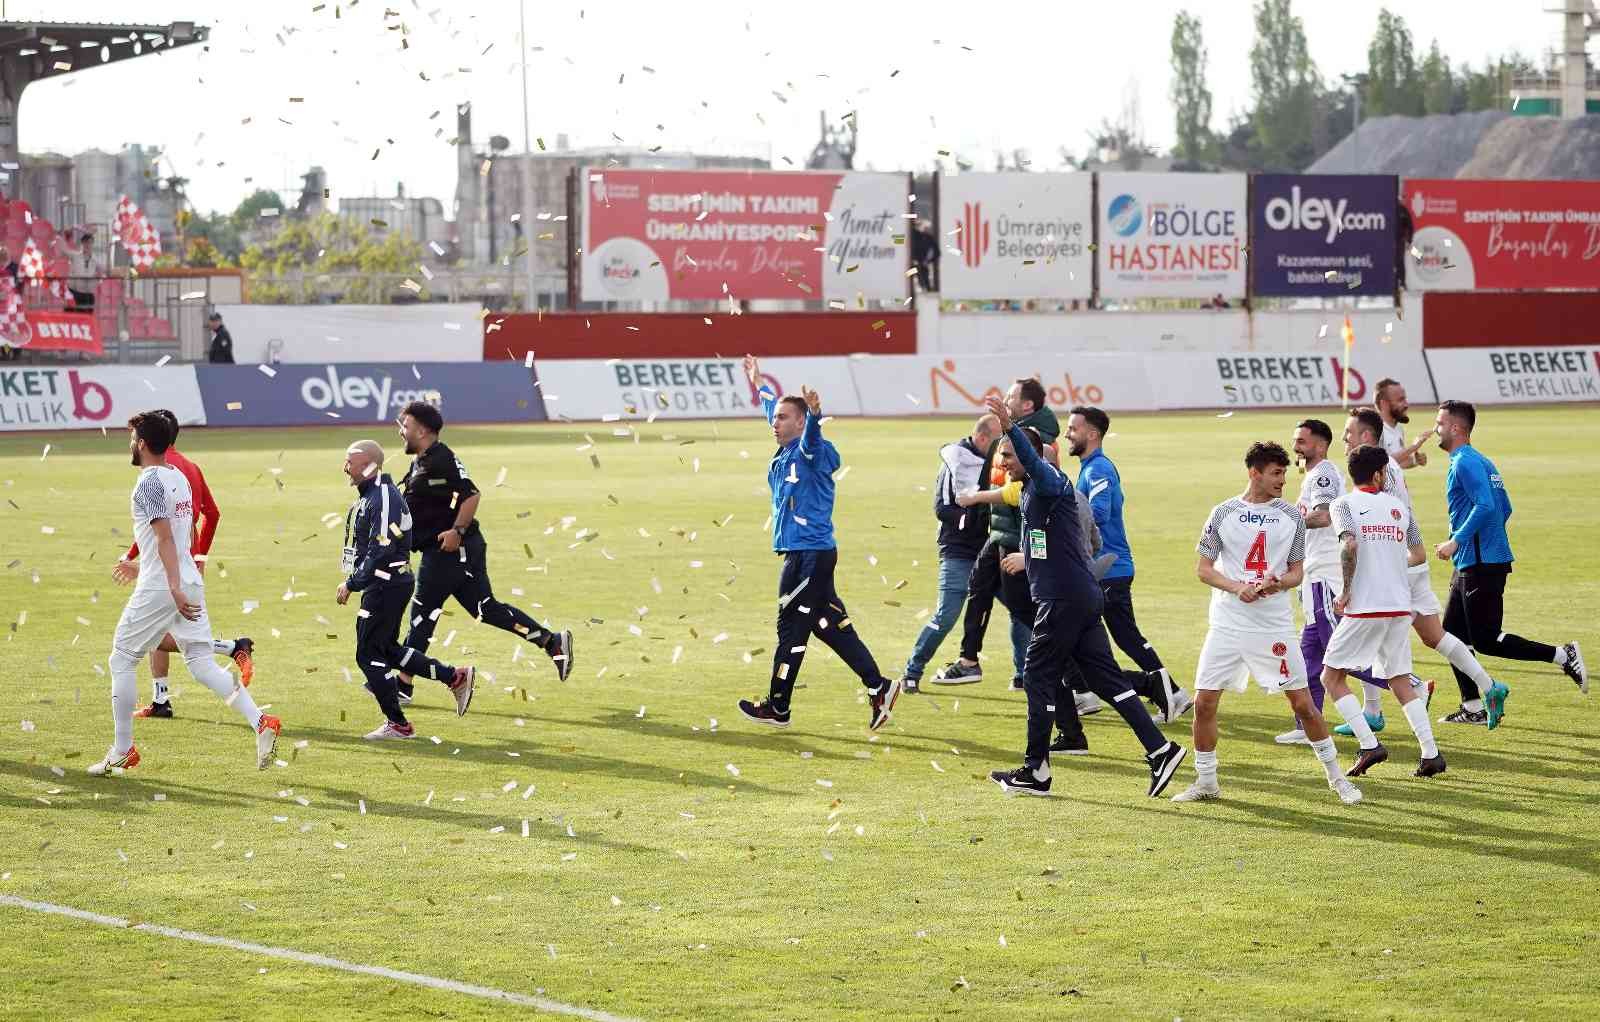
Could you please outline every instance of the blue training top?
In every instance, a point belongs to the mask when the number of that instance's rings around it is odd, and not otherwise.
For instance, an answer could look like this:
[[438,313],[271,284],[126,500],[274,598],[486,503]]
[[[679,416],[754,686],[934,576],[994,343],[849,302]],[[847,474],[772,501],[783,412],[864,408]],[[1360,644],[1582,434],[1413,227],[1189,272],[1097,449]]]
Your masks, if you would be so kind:
[[[832,474],[840,465],[840,457],[834,445],[822,438],[820,420],[808,411],[801,436],[778,448],[769,466],[768,479],[772,495],[772,537],[774,552],[834,549],[836,545],[831,522],[836,488]],[[768,422],[773,422],[779,397],[770,386],[763,386],[759,393]]]
[[1103,449],[1097,449],[1081,462],[1076,488],[1086,499],[1100,533],[1102,551],[1116,556],[1103,579],[1131,578],[1136,573],[1123,519],[1124,496],[1118,471]]
[[1446,477],[1446,493],[1452,537],[1459,547],[1451,560],[1458,570],[1481,565],[1508,565],[1514,560],[1506,528],[1513,509],[1502,479],[1492,462],[1468,443],[1450,452],[1450,462]]
[[1084,613],[1099,614],[1103,608],[1103,594],[1089,566],[1076,505],[1077,497],[1065,474],[1037,454],[1020,428],[1014,424],[1006,435],[1027,476],[1022,489],[1022,523],[1021,542],[1032,599],[1036,602],[1073,601]]

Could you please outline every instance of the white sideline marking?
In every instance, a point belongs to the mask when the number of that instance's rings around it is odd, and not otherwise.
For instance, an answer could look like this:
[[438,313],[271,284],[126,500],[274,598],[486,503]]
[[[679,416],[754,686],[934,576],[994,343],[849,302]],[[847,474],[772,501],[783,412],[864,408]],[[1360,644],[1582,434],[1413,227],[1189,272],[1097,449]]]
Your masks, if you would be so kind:
[[258,944],[150,923],[134,923],[127,919],[95,913],[67,906],[29,900],[9,895],[0,895],[0,905],[67,917],[108,927],[142,932],[358,974],[374,976],[424,987],[525,1006],[552,1013],[576,1016],[600,1022],[630,1022],[625,1017],[543,998],[385,967],[360,964],[318,954]]

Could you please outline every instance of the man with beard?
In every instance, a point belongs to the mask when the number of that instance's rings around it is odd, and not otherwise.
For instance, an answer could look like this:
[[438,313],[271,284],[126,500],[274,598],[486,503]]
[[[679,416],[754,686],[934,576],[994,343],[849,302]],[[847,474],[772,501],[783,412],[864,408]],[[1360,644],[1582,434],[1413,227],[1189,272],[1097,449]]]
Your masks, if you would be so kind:
[[[493,625],[541,648],[553,660],[559,680],[566,681],[573,667],[572,632],[548,630],[520,609],[495,599],[487,572],[486,542],[476,518],[481,496],[458,457],[438,438],[444,423],[438,408],[420,400],[406,405],[398,427],[406,452],[416,457],[399,484],[415,521],[414,546],[421,553],[410,630],[403,647],[425,654],[445,602],[452,597],[475,619]],[[415,692],[411,677],[403,674],[399,688],[402,703],[408,703]]]
[[1432,433],[1426,430],[1410,447],[1406,446],[1403,425],[1409,423],[1407,395],[1404,386],[1392,378],[1384,378],[1376,384],[1374,404],[1384,424],[1381,439],[1382,445],[1403,469],[1427,466],[1427,456],[1420,448],[1431,439]]

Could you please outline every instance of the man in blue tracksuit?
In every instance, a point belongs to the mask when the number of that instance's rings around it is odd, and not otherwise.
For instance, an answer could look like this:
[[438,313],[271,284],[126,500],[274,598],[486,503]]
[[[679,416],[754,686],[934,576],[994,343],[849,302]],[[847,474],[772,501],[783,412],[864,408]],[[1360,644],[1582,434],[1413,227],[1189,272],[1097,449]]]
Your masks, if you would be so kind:
[[[1451,537],[1436,547],[1437,556],[1454,564],[1443,629],[1478,652],[1509,659],[1555,663],[1587,694],[1589,681],[1577,642],[1556,647],[1502,631],[1506,578],[1512,570],[1513,557],[1505,525],[1513,510],[1502,478],[1493,463],[1470,444],[1476,409],[1469,402],[1446,400],[1439,406],[1435,428],[1441,448],[1451,456],[1445,480]],[[1487,717],[1476,682],[1456,669],[1462,700],[1461,709],[1443,719],[1452,723],[1487,724]]]
[[1124,496],[1119,472],[1101,446],[1109,430],[1109,417],[1105,411],[1095,406],[1078,406],[1071,409],[1067,431],[1070,453],[1081,461],[1076,488],[1088,503],[1100,532],[1103,550],[1117,557],[1100,581],[1105,603],[1103,615],[1107,630],[1118,647],[1133,660],[1148,680],[1139,690],[1159,706],[1167,722],[1178,719],[1192,704],[1192,700],[1173,680],[1156,651],[1139,629],[1134,613],[1131,590],[1136,571],[1123,519]]
[[411,739],[414,727],[406,720],[398,697],[397,672],[434,678],[448,686],[455,697],[458,715],[464,714],[473,694],[475,668],[447,666],[399,643],[398,633],[412,597],[413,579],[409,564],[412,522],[408,506],[389,474],[381,472],[385,452],[375,441],[361,440],[348,447],[343,471],[359,495],[347,514],[343,567],[346,577],[335,593],[337,603],[344,606],[352,593],[358,593],[360,608],[356,629],[358,667],[367,678],[365,687],[374,695],[387,720],[384,725],[364,737],[371,740]]
[[785,557],[779,585],[777,638],[768,698],[760,701],[740,700],[739,709],[750,721],[784,728],[790,724],[790,699],[809,639],[813,634],[832,649],[858,675],[869,693],[869,730],[877,731],[889,718],[900,691],[900,682],[883,677],[871,654],[855,630],[834,585],[837,552],[831,520],[835,493],[833,474],[841,464],[836,448],[822,437],[820,397],[804,386],[801,398],[790,394],[780,399],[770,385],[762,384],[757,359],[747,354],[743,364],[752,386],[756,386],[778,448],[769,466],[768,479],[772,495],[773,550]]
[[1064,697],[1060,681],[1069,662],[1075,661],[1090,689],[1113,706],[1144,745],[1151,776],[1148,795],[1160,796],[1187,752],[1184,747],[1164,738],[1116,664],[1100,617],[1105,600],[1086,557],[1078,519],[1076,494],[1064,473],[1042,457],[1043,443],[1038,434],[1014,425],[1002,399],[991,397],[987,403],[1008,437],[1006,471],[1023,478],[1021,547],[1031,594],[1038,607],[1024,663],[1024,686],[1028,702],[1027,746],[1022,767],[990,774],[1005,792],[1044,795],[1051,789],[1049,745],[1057,698]]

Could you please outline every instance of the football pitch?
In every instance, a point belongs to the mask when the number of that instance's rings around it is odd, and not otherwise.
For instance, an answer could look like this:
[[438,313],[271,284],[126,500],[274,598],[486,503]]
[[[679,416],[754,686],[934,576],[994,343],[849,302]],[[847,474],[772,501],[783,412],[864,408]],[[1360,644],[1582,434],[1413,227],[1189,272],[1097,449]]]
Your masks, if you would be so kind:
[[[1255,691],[1223,700],[1219,754],[1223,802],[1182,805],[1144,797],[1148,775],[1133,737],[1112,712],[1085,718],[1092,755],[1056,761],[1054,798],[1005,799],[986,773],[1020,763],[1025,701],[1012,691],[1004,622],[991,624],[982,684],[903,696],[889,725],[871,737],[859,682],[819,643],[806,659],[786,733],[745,723],[735,700],[766,693],[779,565],[765,530],[770,433],[756,421],[637,424],[445,429],[477,484],[496,595],[576,634],[574,676],[562,684],[542,653],[448,605],[433,652],[481,670],[471,713],[458,720],[444,688],[419,681],[411,743],[362,741],[382,718],[353,664],[355,607],[334,604],[349,489],[340,471],[346,444],[368,435],[384,444],[397,479],[407,463],[391,425],[279,431],[185,430],[177,446],[203,467],[223,514],[206,581],[215,631],[256,640],[255,699],[284,722],[278,765],[259,773],[241,719],[174,664],[176,719],[135,721],[142,764],[119,779],[84,775],[112,735],[105,658],[125,596],[109,572],[130,539],[127,431],[0,437],[0,618],[0,955],[7,964],[0,1016],[197,1018],[494,1017],[538,1014],[539,1007],[269,955],[251,944],[412,973],[621,1017],[650,1019],[1105,1018],[1577,1018],[1600,1005],[1600,694],[1584,699],[1554,665],[1484,661],[1513,691],[1500,730],[1435,725],[1450,771],[1432,781],[1411,777],[1417,744],[1392,704],[1384,738],[1396,755],[1361,783],[1367,801],[1345,808],[1327,788],[1310,750],[1272,744],[1288,723],[1284,701]],[[1194,578],[1194,543],[1212,505],[1244,489],[1243,450],[1255,438],[1290,443],[1296,412],[1118,416],[1106,446],[1124,476],[1140,625],[1187,688],[1204,635],[1209,591]],[[1503,471],[1515,508],[1506,628],[1546,642],[1582,641],[1598,663],[1600,408],[1481,410],[1475,442]],[[941,444],[961,437],[969,421],[830,421],[843,461],[838,488],[839,591],[884,672],[896,677],[934,601],[937,558],[931,491]],[[1407,475],[1429,548],[1444,538],[1444,455],[1432,448],[1430,465]],[[225,939],[211,944],[27,909],[21,899]],[[1417,672],[1439,682],[1433,719],[1456,706],[1448,665],[1417,644]],[[1432,585],[1443,596],[1449,571],[1435,560]],[[1163,730],[1189,745],[1187,717]],[[1194,778],[1190,759],[1167,794]],[[952,634],[932,668],[955,656]]]

